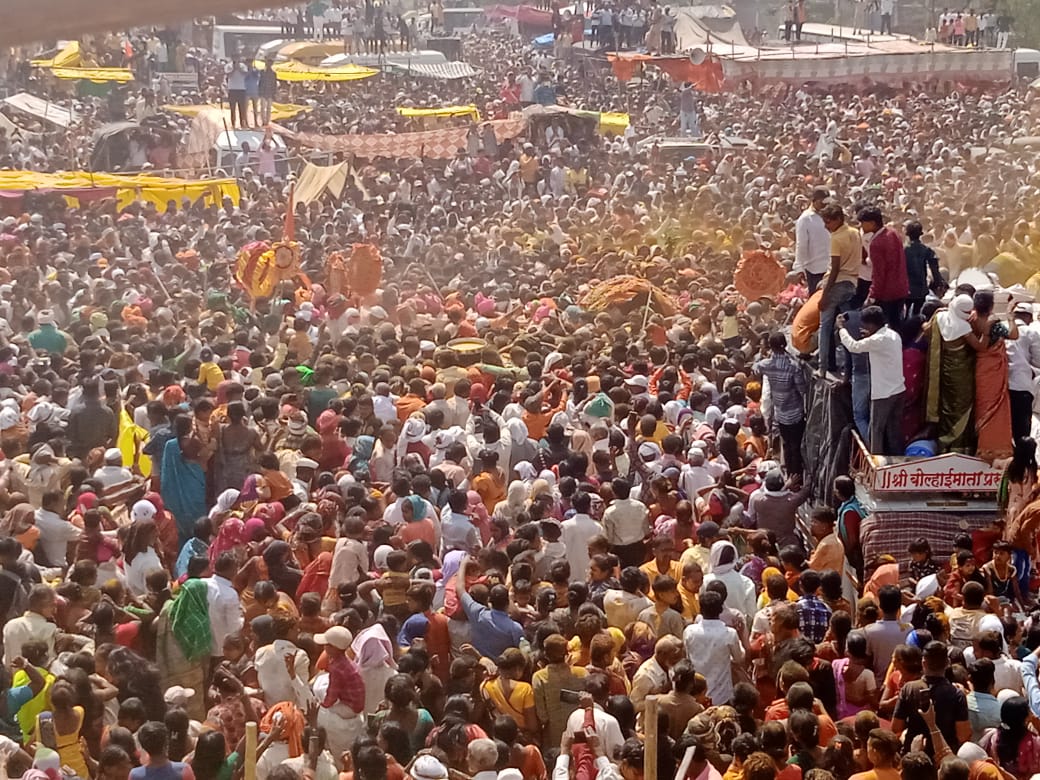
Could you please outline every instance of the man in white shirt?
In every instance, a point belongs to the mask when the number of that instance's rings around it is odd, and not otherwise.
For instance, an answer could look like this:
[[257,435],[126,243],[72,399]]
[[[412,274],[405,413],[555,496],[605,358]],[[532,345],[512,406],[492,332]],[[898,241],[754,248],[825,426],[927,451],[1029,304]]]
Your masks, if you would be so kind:
[[466,492],[459,490],[454,490],[449,494],[448,505],[443,511],[441,518],[441,557],[456,549],[471,552],[479,546],[480,538],[479,532],[465,513],[468,505],[468,496]]
[[1034,324],[1032,305],[1027,303],[1018,303],[1014,309],[1014,316],[1019,332],[1019,339],[1007,339],[1005,343],[1008,359],[1008,380],[1010,400],[1013,442],[1030,435],[1032,420],[1034,369],[1040,369],[1040,332]]
[[870,421],[870,450],[872,454],[899,455],[904,453],[905,445],[901,429],[905,386],[902,367],[902,341],[898,333],[888,327],[882,309],[877,306],[869,306],[862,310],[860,317],[861,331],[866,335],[860,339],[855,339],[846,331],[844,314],[838,317],[839,336],[847,351],[856,354],[868,354],[870,361],[871,402]]
[[41,508],[35,512],[35,524],[40,532],[40,537],[34,552],[36,564],[54,567],[64,567],[69,561],[69,545],[80,538],[80,530],[60,514],[63,508],[64,494],[58,491],[49,491],[43,495]]
[[700,448],[691,448],[688,454],[688,462],[684,464],[681,471],[680,482],[685,494],[692,503],[699,490],[716,483],[717,479],[705,465],[706,457],[704,450]]
[[289,701],[306,711],[314,696],[308,684],[310,663],[307,654],[288,639],[276,638],[275,620],[268,615],[262,615],[251,620],[251,628],[258,647],[254,656],[254,664],[265,705],[271,707],[283,701]]
[[207,594],[208,612],[212,638],[212,654],[214,658],[222,658],[224,641],[228,636],[240,632],[244,622],[241,600],[231,581],[237,572],[238,566],[236,557],[231,551],[218,555],[214,565],[214,574],[207,579]]
[[33,587],[28,596],[28,608],[24,615],[8,621],[3,629],[4,665],[9,670],[14,659],[22,655],[22,645],[31,640],[40,640],[46,643],[48,649],[47,662],[51,661],[55,658],[54,648],[55,636],[58,630],[54,620],[56,605],[56,594],[48,585],[38,584]]
[[571,502],[576,514],[563,521],[561,540],[566,548],[566,558],[570,566],[572,579],[582,580],[586,577],[589,566],[588,542],[593,536],[603,534],[603,527],[590,516],[592,501],[591,494],[579,490],[572,498]]
[[701,621],[690,625],[684,631],[683,639],[688,657],[698,671],[706,677],[709,697],[713,704],[726,704],[733,698],[732,664],[742,664],[744,660],[744,651],[736,631],[723,623],[720,618],[725,604],[720,593],[713,591],[704,591],[700,597]]
[[625,741],[617,719],[603,709],[609,697],[609,682],[605,674],[596,671],[586,677],[585,690],[581,695],[578,708],[568,718],[564,733],[572,735],[578,733],[584,728],[588,706],[586,695],[592,699],[592,715],[596,733],[603,749],[604,755],[614,757]]
[[104,454],[104,465],[94,472],[93,478],[101,482],[105,488],[123,484],[134,479],[129,469],[124,467],[122,453],[118,448],[108,448]]
[[631,485],[625,478],[615,478],[611,483],[615,499],[606,510],[603,517],[604,532],[612,548],[612,552],[619,557],[621,567],[638,566],[645,562],[645,539],[649,534],[650,530],[648,509],[643,503],[630,497]]
[[395,423],[397,420],[397,411],[396,404],[399,398],[391,394],[389,384],[381,382],[376,385],[375,389],[375,393],[372,398],[374,413],[383,423]]
[[795,224],[795,259],[791,270],[804,272],[810,295],[815,292],[830,264],[830,235],[819,213],[830,194],[827,189],[817,188],[812,191],[810,206],[799,216]]

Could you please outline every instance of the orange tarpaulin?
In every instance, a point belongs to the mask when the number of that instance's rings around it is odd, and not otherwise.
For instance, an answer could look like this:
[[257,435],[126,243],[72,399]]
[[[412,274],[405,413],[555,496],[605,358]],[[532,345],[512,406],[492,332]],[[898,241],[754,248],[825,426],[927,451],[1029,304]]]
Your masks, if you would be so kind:
[[691,62],[689,58],[677,56],[659,56],[636,53],[611,53],[607,55],[615,75],[621,81],[631,80],[640,64],[652,64],[667,73],[674,82],[690,82],[700,91],[712,93],[721,92],[724,79],[723,69],[721,61],[713,57],[707,57],[704,62],[698,65]]

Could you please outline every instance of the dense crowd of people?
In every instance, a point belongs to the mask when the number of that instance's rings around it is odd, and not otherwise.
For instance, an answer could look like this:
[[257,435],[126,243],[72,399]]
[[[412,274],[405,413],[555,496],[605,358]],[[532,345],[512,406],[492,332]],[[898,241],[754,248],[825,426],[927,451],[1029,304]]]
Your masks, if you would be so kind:
[[[312,109],[286,124],[313,134],[402,132],[397,106],[477,105],[482,117],[503,116],[544,87],[575,108],[628,111],[633,123],[623,136],[603,136],[562,118],[502,142],[478,124],[453,160],[357,159],[342,198],[290,205],[291,181],[243,150],[239,203],[70,203],[54,193],[25,194],[0,224],[0,596],[4,678],[0,690],[0,766],[24,780],[226,780],[247,771],[246,722],[259,722],[256,780],[456,780],[675,779],[688,780],[1025,780],[1040,771],[1040,613],[1035,613],[1038,501],[1032,407],[1040,341],[1025,288],[1040,269],[1040,170],[1012,141],[1038,132],[1029,96],[1019,90],[909,88],[692,91],[652,74],[626,86],[592,63],[555,60],[500,34],[466,39],[466,58],[483,69],[474,80],[426,82],[388,75],[344,87],[282,91]],[[858,534],[867,513],[851,477],[815,486],[805,423],[824,384],[850,395],[855,427],[875,454],[970,452],[1004,470],[995,541],[935,551],[925,537],[880,559],[864,560]],[[80,100],[84,124],[62,131],[24,119],[0,138],[0,167],[52,170],[83,163],[91,131],[133,100],[160,114],[153,96],[132,90],[109,100]],[[233,280],[233,261],[247,242],[279,239],[290,208],[310,289],[290,280],[255,302]],[[383,260],[377,291],[357,296],[333,277],[327,258],[356,244],[375,244]],[[783,265],[783,288],[749,301],[734,286],[738,261],[762,250]],[[710,137],[745,137],[747,147],[709,147],[676,159],[646,137],[690,126]],[[226,87],[224,63],[203,64],[216,77],[197,103]],[[624,274],[654,283],[637,289],[608,284]]]

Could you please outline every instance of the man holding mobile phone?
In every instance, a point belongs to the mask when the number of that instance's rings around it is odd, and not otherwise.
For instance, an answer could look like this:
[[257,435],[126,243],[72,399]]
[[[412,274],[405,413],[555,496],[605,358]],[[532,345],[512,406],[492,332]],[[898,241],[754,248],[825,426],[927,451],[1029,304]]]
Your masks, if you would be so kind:
[[900,692],[895,708],[892,721],[892,730],[897,736],[904,737],[904,745],[910,745],[916,736],[926,737],[925,751],[932,755],[932,746],[929,740],[929,728],[919,713],[934,707],[936,724],[950,748],[955,751],[962,744],[970,740],[971,729],[965,693],[947,680],[946,673],[949,664],[947,647],[944,643],[933,641],[924,648],[922,661],[923,667],[922,679],[906,684]]

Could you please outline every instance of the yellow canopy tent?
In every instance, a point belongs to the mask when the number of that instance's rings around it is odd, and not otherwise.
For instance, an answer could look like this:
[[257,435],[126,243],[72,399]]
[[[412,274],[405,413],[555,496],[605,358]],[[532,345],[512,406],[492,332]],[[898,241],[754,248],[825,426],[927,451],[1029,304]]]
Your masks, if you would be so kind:
[[280,80],[290,82],[309,82],[313,81],[330,82],[347,82],[365,79],[377,75],[378,70],[352,64],[343,65],[329,68],[314,67],[298,61],[291,61],[285,63],[275,64],[274,70]]
[[134,80],[134,74],[127,68],[91,68],[69,67],[54,67],[49,70],[56,77],[63,80],[79,80],[83,79],[98,83],[112,82],[127,83]]
[[52,57],[48,59],[38,59],[30,61],[33,67],[48,70],[56,77],[63,80],[79,80],[84,79],[97,83],[115,82],[120,83],[127,83],[134,80],[131,70],[123,68],[82,67],[82,60],[78,41],[71,41]]
[[[302,113],[311,110],[309,106],[293,104],[280,103],[274,102],[272,106],[271,121],[279,121],[293,118]],[[194,105],[184,105],[168,104],[161,107],[165,110],[180,114],[184,116],[195,117],[204,110],[213,109],[219,110],[220,107],[212,104]]]
[[239,187],[234,179],[214,179],[192,180],[142,174],[134,175],[119,175],[102,173],[74,172],[52,174],[17,170],[13,171],[0,171],[0,192],[12,192],[45,190],[63,193],[71,206],[78,206],[81,196],[88,200],[100,190],[112,190],[119,209],[137,201],[155,204],[157,211],[164,212],[169,201],[177,202],[186,197],[193,201],[203,198],[210,198],[211,202],[218,203],[225,197],[230,197],[236,204],[240,199]]
[[397,107],[396,112],[403,117],[414,118],[441,117],[456,117],[467,116],[471,117],[474,122],[480,122],[480,115],[476,106],[472,105],[460,106],[449,106],[437,108],[425,108]]
[[78,66],[81,60],[80,54],[80,50],[78,41],[72,41],[68,43],[52,57],[48,59],[37,59],[31,60],[31,66],[39,68],[72,67]]

